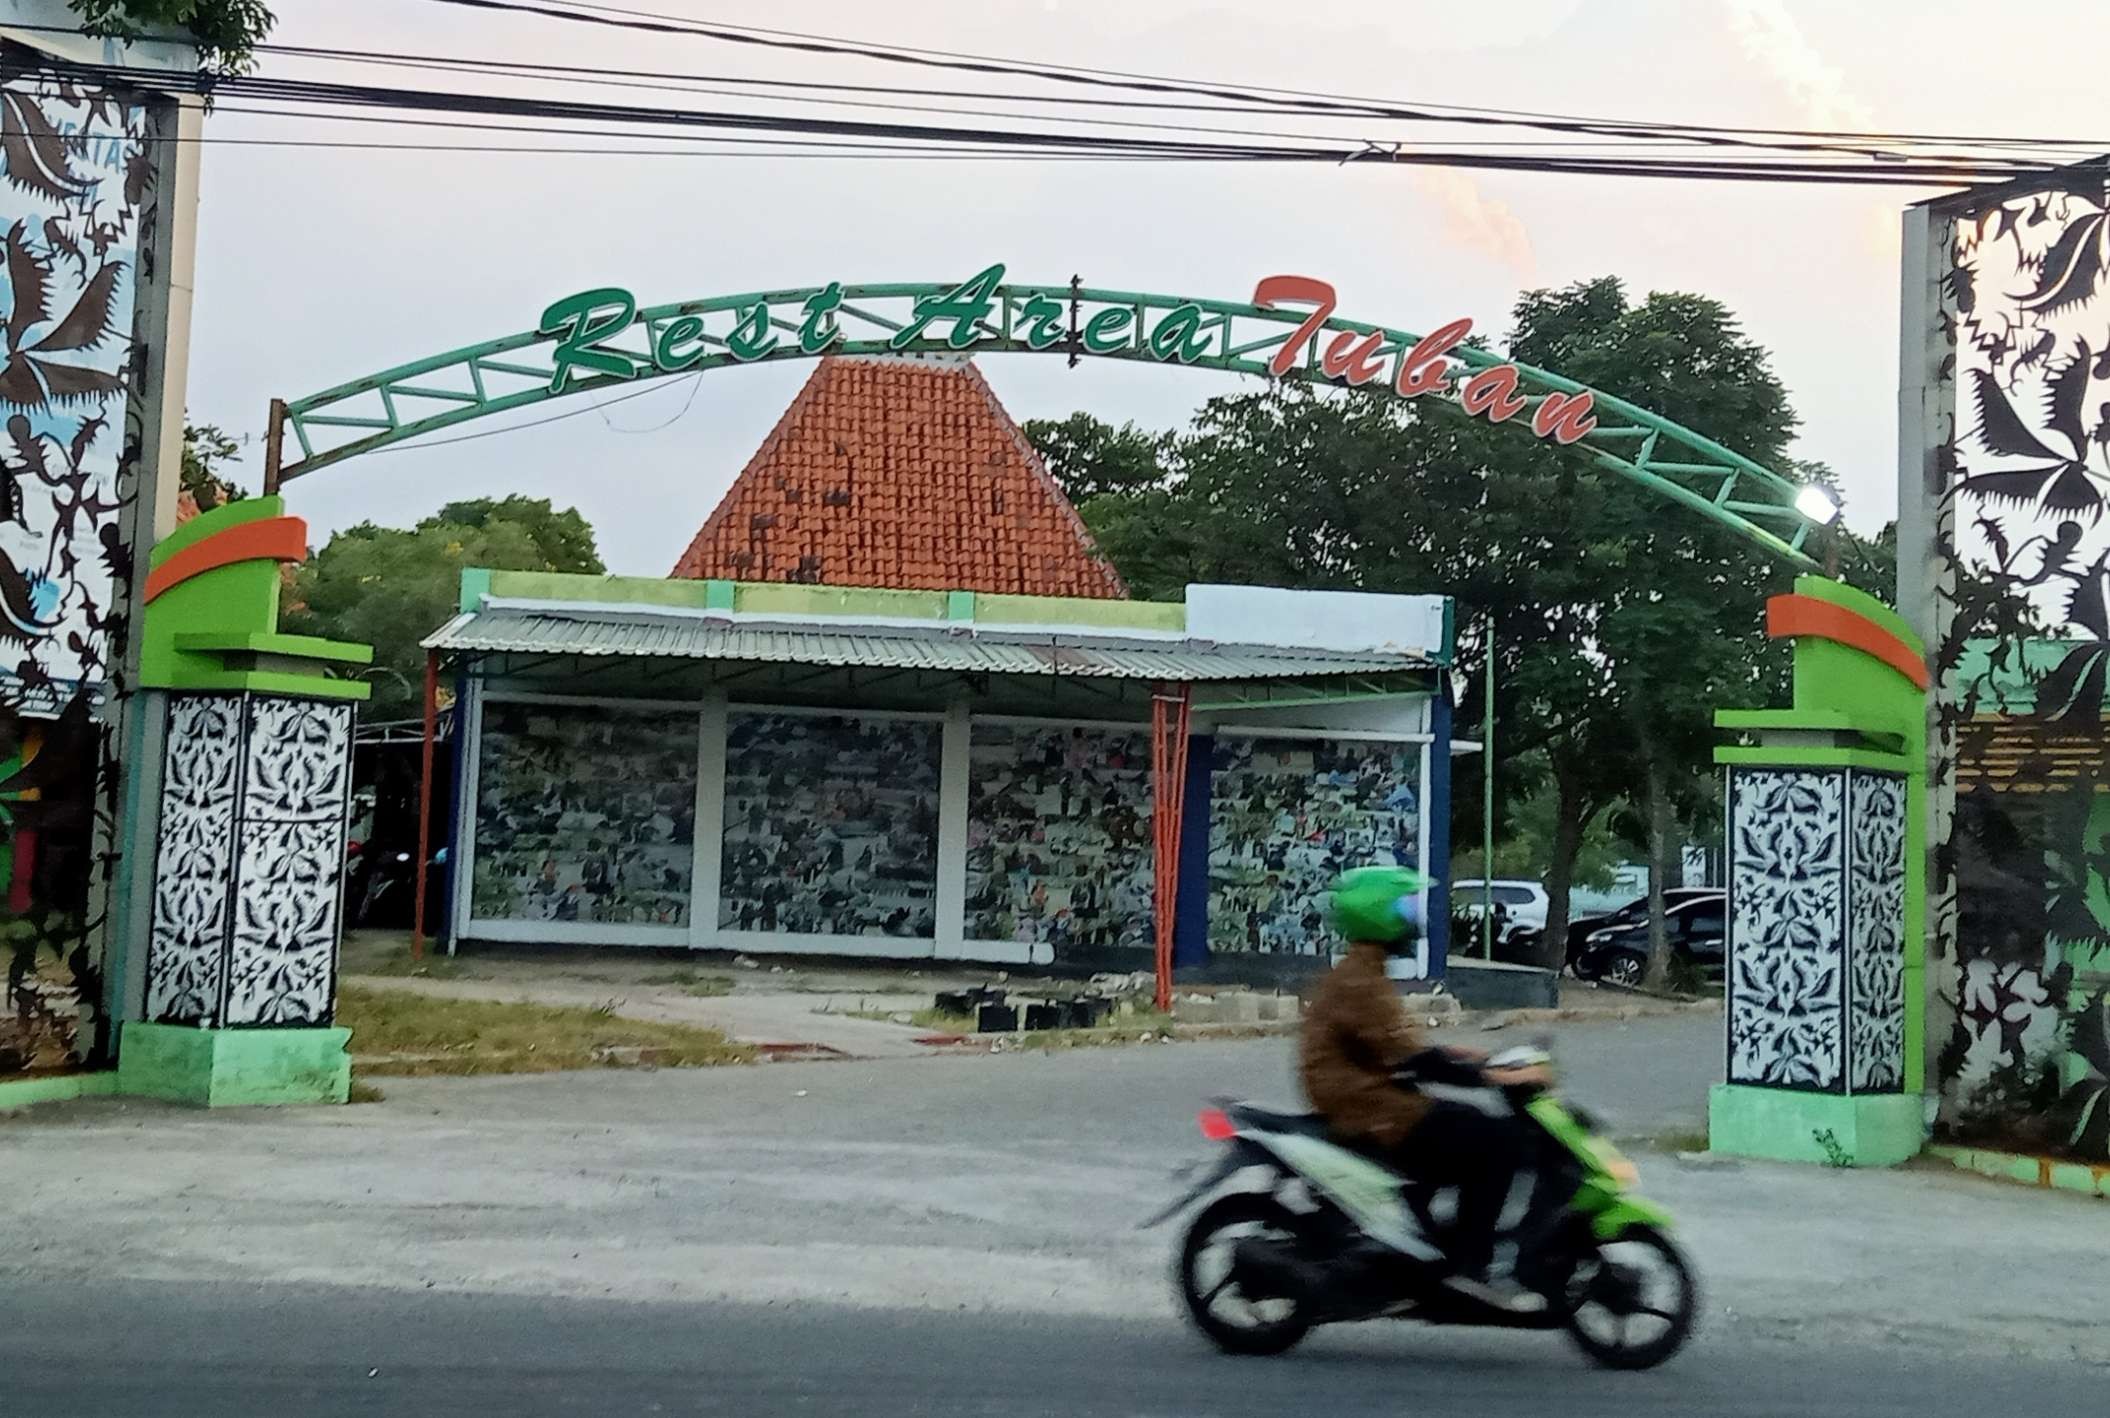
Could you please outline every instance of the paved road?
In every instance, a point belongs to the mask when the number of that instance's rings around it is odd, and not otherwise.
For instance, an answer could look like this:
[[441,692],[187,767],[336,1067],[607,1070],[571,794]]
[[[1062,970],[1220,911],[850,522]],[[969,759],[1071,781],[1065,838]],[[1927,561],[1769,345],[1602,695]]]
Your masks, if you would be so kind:
[[2029,1413],[2100,1411],[2105,1370],[1815,1343],[1792,1347],[1707,1335],[1688,1356],[1647,1375],[1593,1371],[1557,1337],[1440,1333],[1407,1326],[1366,1326],[1321,1335],[1287,1358],[1257,1361],[1221,1358],[1172,1323],[844,1310],[821,1307],[764,1308],[218,1287],[45,1285],[10,1289],[10,1321],[0,1332],[0,1409],[10,1413],[241,1418],[413,1415],[422,1418],[717,1414],[975,1418],[1235,1418],[1320,1413],[1336,1418],[1427,1412],[1490,1418],[1843,1415],[1930,1418],[2012,1410],[2020,1395]]
[[[1168,1196],[1167,1170],[1204,1152],[1193,1111],[1216,1092],[1284,1100],[1294,1093],[1285,1040],[1035,1054],[461,1080],[390,1080],[381,1106],[212,1114],[100,1099],[0,1123],[0,1185],[11,1205],[0,1239],[0,1413],[203,1413],[683,1412],[1228,1414],[1289,1411],[1396,1412],[1416,1401],[1470,1414],[1630,1412],[1948,1412],[2025,1392],[2043,1412],[2083,1373],[2099,1405],[2110,1340],[2087,1303],[2110,1270],[2110,1235],[2096,1204],[1927,1170],[1869,1173],[1642,1158],[1647,1192],[1672,1207],[1706,1284],[1702,1335],[1689,1361],[1642,1380],[1594,1374],[1557,1339],[1373,1329],[1326,1336],[1288,1364],[1237,1364],[1206,1353],[1175,1319],[1166,1273],[1171,1234],[1131,1228]],[[1719,1057],[1712,1020],[1675,1018],[1561,1028],[1571,1092],[1632,1134],[1694,1126]]]

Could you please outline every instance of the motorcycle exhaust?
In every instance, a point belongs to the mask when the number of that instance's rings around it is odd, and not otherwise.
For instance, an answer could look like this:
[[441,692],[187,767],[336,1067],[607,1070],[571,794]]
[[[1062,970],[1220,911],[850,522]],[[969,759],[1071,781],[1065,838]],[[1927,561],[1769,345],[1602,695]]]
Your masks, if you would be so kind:
[[1281,1241],[1257,1237],[1241,1240],[1233,1247],[1232,1264],[1242,1292],[1252,1299],[1282,1298],[1309,1304],[1318,1297],[1324,1281],[1319,1268],[1300,1259]]

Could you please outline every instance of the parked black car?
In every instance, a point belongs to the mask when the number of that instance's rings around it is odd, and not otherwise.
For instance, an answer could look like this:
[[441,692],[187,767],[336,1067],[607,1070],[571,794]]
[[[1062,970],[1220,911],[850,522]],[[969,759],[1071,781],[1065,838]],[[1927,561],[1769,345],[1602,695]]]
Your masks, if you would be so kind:
[[[1571,919],[1568,927],[1564,959],[1569,968],[1574,968],[1586,939],[1600,931],[1639,924],[1645,927],[1648,916],[1648,897],[1643,895],[1608,912]],[[1690,901],[1723,896],[1722,888],[1706,887],[1667,888],[1664,894],[1666,912]]]
[[[1639,985],[1646,968],[1648,948],[1647,909],[1643,901],[1639,919],[1601,927],[1588,935],[1570,958],[1577,975],[1585,979],[1602,979],[1624,986]],[[1691,894],[1666,910],[1666,926],[1672,951],[1703,971],[1718,971],[1724,964],[1726,937],[1726,894],[1718,889]]]

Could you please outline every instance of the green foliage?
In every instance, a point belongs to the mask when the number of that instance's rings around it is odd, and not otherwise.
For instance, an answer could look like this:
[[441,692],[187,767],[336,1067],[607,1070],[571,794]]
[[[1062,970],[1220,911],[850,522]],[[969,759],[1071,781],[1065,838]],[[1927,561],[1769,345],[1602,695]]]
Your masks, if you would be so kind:
[[423,652],[418,643],[453,615],[458,604],[461,571],[466,568],[597,573],[603,571],[590,528],[574,509],[555,511],[547,500],[518,497],[451,504],[408,531],[365,523],[340,531],[298,571],[283,621],[286,631],[373,644],[375,651],[369,719],[410,718],[422,712]]
[[[1084,494],[1079,511],[1135,595],[1174,595],[1189,581],[1221,579],[1299,587],[1448,593],[1458,600],[1459,733],[1478,737],[1487,656],[1495,658],[1498,838],[1527,841],[1518,813],[1531,802],[1548,866],[1549,940],[1557,950],[1566,922],[1568,886],[1613,803],[1632,797],[1658,864],[1669,867],[1681,824],[1704,811],[1716,707],[1770,703],[1785,683],[1785,656],[1759,639],[1765,596],[1787,587],[1791,571],[1720,526],[1523,431],[1456,417],[1419,402],[1296,384],[1211,400],[1186,430],[1162,438],[1077,418],[1027,428],[1065,484]],[[1508,346],[1517,358],[1625,398],[1769,465],[1781,468],[1797,419],[1766,355],[1720,303],[1694,294],[1658,293],[1636,303],[1609,277],[1521,296]],[[1479,840],[1479,793],[1457,793],[1453,840]]]
[[198,50],[202,67],[221,74],[244,73],[254,67],[254,47],[263,41],[275,23],[275,16],[262,0],[69,0],[72,9],[81,16],[86,33],[134,40],[150,29],[179,29],[186,32]]
[[195,425],[185,422],[179,486],[192,495],[201,512],[241,499],[242,493],[232,482],[219,476],[221,469],[239,457],[239,444],[217,424]]

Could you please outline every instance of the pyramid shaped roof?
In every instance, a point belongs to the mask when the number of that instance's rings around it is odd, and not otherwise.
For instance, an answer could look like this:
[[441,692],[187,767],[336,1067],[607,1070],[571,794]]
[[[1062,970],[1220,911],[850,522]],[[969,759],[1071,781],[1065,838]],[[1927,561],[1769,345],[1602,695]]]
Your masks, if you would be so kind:
[[1094,552],[1085,527],[1030,444],[972,363],[908,358],[832,357],[823,360],[694,538],[672,571],[673,577],[1098,598],[1123,598],[1127,591],[1114,569]]

